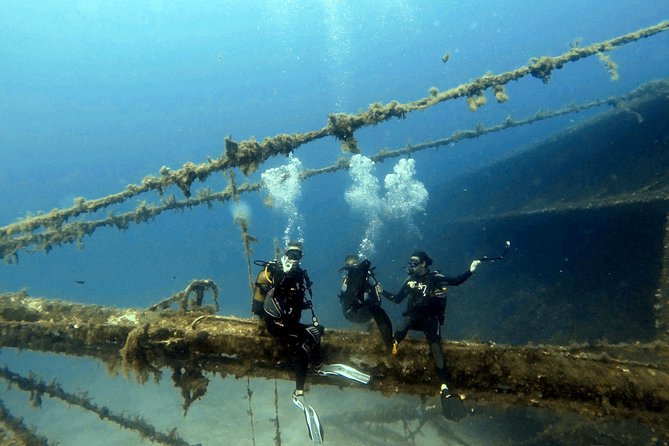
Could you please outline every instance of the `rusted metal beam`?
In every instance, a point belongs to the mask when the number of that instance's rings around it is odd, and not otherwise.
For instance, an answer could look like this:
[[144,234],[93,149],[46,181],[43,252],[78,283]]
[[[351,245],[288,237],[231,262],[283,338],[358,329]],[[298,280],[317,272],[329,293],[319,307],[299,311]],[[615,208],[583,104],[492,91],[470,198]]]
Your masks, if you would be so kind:
[[[0,294],[0,346],[97,357],[113,368],[123,367],[145,377],[163,368],[195,370],[194,377],[201,376],[203,371],[226,375],[292,379],[292,374],[274,340],[255,319],[217,316],[206,312],[164,310],[160,312],[85,305],[30,297],[22,293]],[[562,346],[548,345],[507,346],[490,343],[444,342],[454,387],[467,397],[480,403],[530,405],[560,410],[567,409],[591,416],[633,417],[660,427],[669,414],[669,348],[666,343]],[[438,383],[432,360],[423,340],[406,339],[397,356],[388,356],[377,334],[346,330],[327,330],[322,344],[327,362],[342,362],[354,365],[372,376],[369,389],[389,394],[402,393],[426,396],[436,395]],[[308,378],[311,383],[333,383],[326,378],[315,376]],[[186,382],[182,388],[182,394],[198,398]],[[206,381],[194,379],[195,384],[206,386]]]

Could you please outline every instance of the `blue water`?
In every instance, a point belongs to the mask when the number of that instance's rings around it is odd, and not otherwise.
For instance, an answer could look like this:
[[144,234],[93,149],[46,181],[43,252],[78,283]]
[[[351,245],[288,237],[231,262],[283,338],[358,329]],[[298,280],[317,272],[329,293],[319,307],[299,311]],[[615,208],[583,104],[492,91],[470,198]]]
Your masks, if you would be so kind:
[[[410,101],[427,96],[430,86],[445,90],[489,72],[502,73],[526,64],[531,57],[560,54],[579,38],[584,46],[669,19],[669,2],[656,0],[472,1],[225,1],[43,1],[0,2],[0,225],[7,225],[26,215],[71,206],[74,197],[97,198],[120,191],[165,166],[175,169],[190,161],[198,163],[221,156],[226,135],[238,141],[322,128],[331,112],[356,113],[374,102]],[[57,246],[49,253],[20,251],[18,264],[0,264],[0,292],[26,288],[29,294],[88,303],[144,307],[184,289],[191,279],[212,278],[221,290],[221,314],[249,315],[249,285],[242,243],[228,203],[165,214],[147,224],[131,225],[127,231],[104,228],[85,238],[82,251],[73,245]],[[510,115],[522,118],[541,110],[625,93],[642,83],[669,76],[669,32],[613,50],[610,56],[619,65],[620,79],[614,82],[595,56],[555,70],[548,85],[530,76],[507,85],[510,101],[498,105],[488,92],[488,104],[472,114],[462,98],[360,131],[356,135],[364,155],[448,136],[453,131],[498,123]],[[325,326],[347,326],[337,307],[338,269],[344,256],[356,250],[363,228],[343,197],[352,180],[345,171],[304,181],[296,206],[303,219],[304,262],[314,283],[315,306]],[[415,155],[417,177],[429,192],[438,185],[592,115],[589,111]],[[421,229],[430,223],[417,214],[410,225],[390,221],[380,238],[399,241],[395,258],[373,259],[392,290],[402,283],[401,265],[412,247],[428,248],[434,240],[423,240]],[[264,192],[242,197],[252,211],[250,233],[258,238],[252,259],[271,259],[274,239],[283,237],[286,216],[263,205]],[[294,153],[308,169],[334,164],[342,151],[332,137],[301,147]],[[249,181],[259,181],[261,171],[287,163],[285,157],[269,160]],[[146,194],[117,209],[117,213],[135,206],[139,200],[158,202],[158,194]],[[203,185],[218,191],[226,186],[219,173]],[[395,159],[376,166],[379,179],[393,170]],[[466,259],[475,253],[456,253]],[[450,52],[447,64],[440,58]]]
[[[431,86],[447,89],[490,71],[498,73],[519,67],[535,56],[560,54],[577,38],[585,45],[648,26],[669,17],[669,5],[663,1],[608,1],[605,9],[597,1],[538,2],[510,1],[494,6],[485,1],[413,2],[147,2],[24,2],[3,5],[0,17],[0,118],[0,187],[4,192],[0,210],[0,222],[8,224],[27,214],[70,206],[74,197],[96,198],[119,191],[166,166],[176,169],[188,161],[199,162],[221,155],[225,135],[240,140],[322,128],[329,112],[357,112],[373,102],[408,101],[424,97]],[[20,264],[0,266],[0,290],[26,288],[32,294],[83,301],[143,306],[183,288],[191,278],[209,277],[221,285],[229,311],[244,313],[248,299],[242,246],[227,206],[217,205],[213,211],[199,210],[162,216],[150,224],[136,225],[124,232],[104,228],[84,240],[83,252],[72,246],[56,247],[51,253],[19,254]],[[668,75],[667,32],[616,50],[611,55],[620,67],[620,80],[615,83],[595,57],[556,70],[547,86],[530,77],[506,86],[511,100],[503,104],[490,102],[473,114],[461,99],[359,132],[357,136],[364,154],[447,136],[455,130],[499,122],[509,114],[522,118],[542,109],[623,93],[646,81]],[[310,270],[317,295],[329,300],[336,289],[336,267],[351,247],[336,242],[352,214],[342,197],[351,180],[340,172],[306,182],[297,205],[305,220],[306,267]],[[582,114],[464,143],[452,149],[417,154],[417,176],[428,188],[516,147],[546,136]],[[245,197],[253,210],[251,232],[261,241],[254,247],[257,259],[271,257],[273,237],[281,237],[286,219],[260,205],[261,197]],[[341,152],[335,140],[326,139],[300,148],[296,154],[308,169],[333,164]],[[379,178],[392,169],[393,161],[378,166]],[[218,175],[206,185],[215,189],[223,186]],[[266,167],[282,164],[286,159],[272,159]],[[444,52],[452,55],[446,65],[440,60]],[[413,237],[412,245],[430,243]],[[137,199],[157,200],[149,195]]]

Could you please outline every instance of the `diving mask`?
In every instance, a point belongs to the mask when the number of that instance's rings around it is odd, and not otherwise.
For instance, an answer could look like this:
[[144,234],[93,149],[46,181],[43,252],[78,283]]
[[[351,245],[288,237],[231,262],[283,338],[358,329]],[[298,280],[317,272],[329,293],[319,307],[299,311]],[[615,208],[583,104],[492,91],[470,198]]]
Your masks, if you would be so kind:
[[426,271],[426,264],[417,257],[412,256],[408,263],[407,273],[413,275],[423,275]]
[[288,250],[285,255],[287,259],[295,261],[299,261],[302,257],[302,252],[294,249],[290,250]]

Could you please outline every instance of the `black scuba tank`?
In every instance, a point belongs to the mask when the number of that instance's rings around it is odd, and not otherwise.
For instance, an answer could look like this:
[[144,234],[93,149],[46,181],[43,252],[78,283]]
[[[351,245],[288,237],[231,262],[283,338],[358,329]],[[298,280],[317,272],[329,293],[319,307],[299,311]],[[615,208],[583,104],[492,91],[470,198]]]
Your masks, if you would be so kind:
[[373,303],[370,299],[365,299],[365,294],[370,292],[369,278],[371,262],[366,259],[357,265],[347,266],[341,269],[346,271],[339,296],[343,313],[346,319],[353,322],[362,323],[369,321],[371,317],[370,306],[365,304],[368,300],[371,305]]

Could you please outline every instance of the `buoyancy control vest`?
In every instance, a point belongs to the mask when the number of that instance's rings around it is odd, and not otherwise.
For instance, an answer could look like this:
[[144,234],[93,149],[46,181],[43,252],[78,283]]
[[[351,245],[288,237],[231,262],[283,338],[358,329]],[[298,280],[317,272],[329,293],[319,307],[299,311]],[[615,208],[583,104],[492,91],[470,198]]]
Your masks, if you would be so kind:
[[415,317],[421,314],[430,314],[438,317],[442,322],[444,317],[447,301],[447,287],[444,280],[444,276],[437,271],[433,271],[421,278],[411,277],[407,279],[404,286],[408,297],[407,308],[403,314],[404,316]]
[[256,264],[263,267],[256,279],[253,300],[253,313],[263,317],[267,315],[274,318],[290,317],[299,321],[304,304],[305,293],[309,285],[308,277],[305,271],[300,268],[289,274],[284,273],[279,262],[275,261],[268,262],[256,260]]

